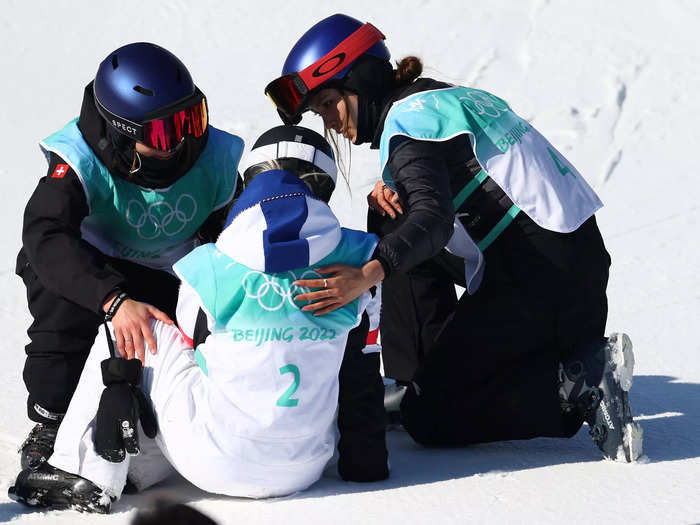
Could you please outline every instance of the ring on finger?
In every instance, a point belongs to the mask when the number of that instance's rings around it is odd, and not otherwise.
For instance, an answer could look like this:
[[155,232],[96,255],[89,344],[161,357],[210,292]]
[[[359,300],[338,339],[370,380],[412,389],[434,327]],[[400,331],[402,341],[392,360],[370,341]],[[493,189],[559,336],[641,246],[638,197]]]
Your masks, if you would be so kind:
[[133,341],[131,338],[126,338],[124,339],[125,343],[129,343]]
[[326,278],[324,278],[323,281],[323,287],[324,289],[328,287],[328,283]]

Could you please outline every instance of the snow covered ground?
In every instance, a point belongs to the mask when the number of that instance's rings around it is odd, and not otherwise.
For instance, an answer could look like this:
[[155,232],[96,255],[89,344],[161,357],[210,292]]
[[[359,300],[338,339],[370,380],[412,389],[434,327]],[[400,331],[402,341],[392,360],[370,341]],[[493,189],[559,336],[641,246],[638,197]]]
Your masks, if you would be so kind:
[[[66,2],[5,0],[0,11],[0,142],[3,146],[0,167],[0,330],[0,380],[4,390],[0,406],[0,521],[70,523],[128,523],[135,507],[162,492],[191,503],[222,523],[561,523],[700,523],[700,347],[699,206],[700,174],[693,152],[700,146],[700,4],[696,0],[588,1],[545,0],[472,2],[458,0],[386,1],[355,0],[350,6],[332,2],[94,1]],[[278,119],[262,88],[278,74],[289,47],[312,23],[334,12],[344,12],[379,26],[395,59],[413,53],[423,58],[429,76],[485,89],[500,95],[565,153],[598,191],[606,206],[597,216],[613,261],[609,291],[610,311],[608,331],[628,331],[635,344],[637,367],[631,397],[635,414],[645,428],[645,460],[633,466],[602,461],[584,429],[571,440],[540,439],[447,450],[423,450],[402,433],[389,434],[392,476],[387,482],[367,485],[342,483],[331,472],[305,493],[271,501],[248,501],[207,495],[178,478],[144,495],[123,498],[109,517],[28,511],[5,496],[18,468],[16,449],[31,427],[24,414],[25,390],[21,378],[26,328],[30,321],[20,280],[14,274],[14,258],[19,247],[23,206],[46,167],[36,143],[78,114],[84,85],[93,77],[99,62],[110,50],[130,41],[153,41],[171,50],[185,62],[209,99],[212,123],[243,136],[249,144]],[[346,226],[363,227],[366,191],[379,174],[377,153],[355,148],[352,153],[351,189],[338,191],[332,204]],[[318,128],[320,123],[309,117],[303,122]]]

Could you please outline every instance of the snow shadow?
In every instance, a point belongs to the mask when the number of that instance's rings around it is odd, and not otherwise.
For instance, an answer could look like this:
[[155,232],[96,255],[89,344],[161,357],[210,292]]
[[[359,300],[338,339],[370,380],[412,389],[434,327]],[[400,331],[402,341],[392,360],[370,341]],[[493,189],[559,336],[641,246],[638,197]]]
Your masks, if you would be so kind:
[[700,384],[682,382],[677,378],[669,376],[635,376],[633,386],[630,392],[631,403],[634,415],[644,429],[644,453],[650,462],[657,462],[688,459],[700,457]]
[[[601,454],[588,435],[588,426],[584,426],[572,439],[541,438],[529,440],[500,442],[455,448],[426,448],[416,444],[406,432],[388,432],[388,444],[391,466],[391,478],[383,482],[367,484],[345,483],[336,477],[324,477],[307,491],[293,496],[297,498],[315,498],[329,495],[382,490],[437,482],[473,476],[496,475],[506,476],[511,472],[562,464],[601,461]],[[634,415],[644,429],[644,461],[651,463],[695,458],[700,456],[700,384],[678,382],[677,378],[666,376],[635,376],[630,398]]]
[[546,438],[524,441],[513,441],[493,443],[454,448],[425,448],[415,443],[405,431],[390,431],[387,436],[392,476],[387,480],[375,483],[347,483],[339,478],[335,465],[327,467],[321,480],[305,491],[285,497],[262,500],[251,500],[243,498],[233,498],[205,493],[190,484],[178,475],[172,476],[165,482],[141,494],[124,497],[113,506],[113,513],[124,512],[142,506],[152,499],[164,496],[185,503],[195,503],[203,501],[228,501],[246,504],[272,504],[295,499],[322,498],[337,495],[371,492],[431,483],[474,476],[493,475],[507,476],[512,471],[531,469],[563,463],[597,462],[601,460],[600,454],[585,431],[570,439],[552,439]]
[[[323,498],[334,495],[369,492],[426,484],[474,476],[506,476],[512,472],[570,463],[601,462],[601,454],[588,435],[588,428],[585,424],[577,435],[569,439],[540,438],[529,440],[500,442],[453,448],[428,448],[418,445],[404,431],[392,431],[387,434],[392,476],[387,480],[375,483],[346,483],[339,479],[334,466],[328,467],[323,478],[306,491],[283,498],[264,500],[269,504],[290,499]],[[684,383],[671,376],[636,376],[630,395],[633,413],[644,428],[644,453],[649,463],[687,459],[700,457],[700,384]],[[151,493],[125,498],[117,504],[115,511],[126,510],[150,497],[174,491],[179,501],[194,502],[204,500],[235,500],[242,503],[249,500],[205,494],[177,476]]]
[[509,472],[537,468],[562,463],[577,463],[602,460],[600,454],[586,433],[580,433],[572,439],[542,439],[493,443],[454,448],[425,448],[415,443],[405,431],[390,431],[387,436],[392,476],[387,480],[374,483],[360,483],[344,482],[339,478],[335,465],[327,467],[322,478],[305,491],[284,497],[261,500],[234,498],[206,493],[195,487],[178,475],[171,476],[167,481],[138,495],[126,495],[113,506],[113,513],[123,512],[146,505],[150,500],[164,497],[186,503],[195,503],[203,501],[228,501],[246,504],[272,504],[294,499],[323,498],[330,496],[378,491],[475,476],[488,475],[506,476]]
[[4,523],[9,522],[17,518],[22,515],[31,513],[35,512],[34,509],[31,509],[13,501],[8,501],[0,503],[0,523]]
[[324,477],[306,492],[295,495],[296,498],[309,498],[324,497],[330,494],[343,494],[378,491],[432,483],[475,476],[506,476],[511,472],[539,468],[556,464],[600,461],[600,454],[587,435],[578,434],[572,439],[556,439],[544,438],[522,441],[510,441],[449,448],[427,448],[415,443],[409,435],[402,431],[394,431],[387,434],[391,468],[391,478],[382,482],[365,484],[342,482],[335,473],[332,477]]
[[[391,468],[391,479],[376,483],[346,483],[339,479],[334,467],[328,467],[323,478],[306,491],[283,498],[263,500],[268,504],[291,499],[322,498],[337,495],[378,491],[476,476],[507,476],[512,472],[569,463],[601,462],[601,454],[588,436],[588,428],[585,424],[580,432],[571,439],[542,438],[530,440],[501,442],[454,448],[427,448],[417,445],[404,431],[392,431],[387,434]],[[630,393],[633,413],[644,429],[644,452],[649,463],[689,459],[700,457],[700,384],[679,382],[674,376],[636,376]],[[255,504],[255,500],[232,498],[205,493],[190,484],[177,474],[164,483],[139,495],[126,495],[113,506],[113,514],[124,513],[148,504],[151,500],[161,497],[188,503],[203,501],[226,501]],[[0,506],[0,522],[7,522],[19,516],[33,511],[13,502],[2,502]]]

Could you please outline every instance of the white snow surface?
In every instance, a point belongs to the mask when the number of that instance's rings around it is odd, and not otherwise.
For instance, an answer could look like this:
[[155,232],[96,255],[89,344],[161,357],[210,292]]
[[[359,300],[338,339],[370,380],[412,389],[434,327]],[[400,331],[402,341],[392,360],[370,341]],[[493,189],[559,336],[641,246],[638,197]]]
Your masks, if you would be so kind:
[[[459,0],[316,2],[169,1],[165,2],[4,0],[0,17],[0,137],[2,144],[0,230],[0,379],[4,387],[0,436],[0,521],[68,523],[128,523],[137,507],[163,493],[193,505],[223,523],[573,523],[700,523],[700,345],[699,206],[700,174],[693,156],[700,145],[700,4],[695,0],[589,1],[541,0],[470,2]],[[636,465],[602,461],[585,428],[571,440],[539,439],[442,450],[421,449],[403,432],[391,432],[388,439],[392,472],[390,480],[372,484],[342,483],[331,469],[323,479],[302,494],[265,501],[235,499],[205,494],[179,477],[141,495],[124,497],[107,517],[65,512],[31,511],[8,499],[6,493],[18,470],[17,448],[32,426],[25,416],[25,388],[21,378],[29,317],[22,282],[14,274],[24,205],[47,166],[36,143],[78,114],[84,86],[94,76],[98,63],[115,47],[133,41],[153,41],[180,56],[208,97],[212,124],[241,135],[249,144],[279,119],[263,92],[266,83],[278,75],[289,48],[311,24],[336,11],[375,23],[385,34],[394,59],[413,53],[424,59],[427,76],[489,90],[505,99],[558,147],[597,190],[606,206],[597,217],[613,262],[609,287],[609,332],[623,331],[631,335],[636,355],[636,376],[630,393],[635,417],[644,426],[645,458]],[[331,203],[344,225],[363,228],[367,191],[378,177],[378,153],[363,147],[352,149],[351,192],[340,186]],[[308,116],[303,123],[320,130],[319,120]]]

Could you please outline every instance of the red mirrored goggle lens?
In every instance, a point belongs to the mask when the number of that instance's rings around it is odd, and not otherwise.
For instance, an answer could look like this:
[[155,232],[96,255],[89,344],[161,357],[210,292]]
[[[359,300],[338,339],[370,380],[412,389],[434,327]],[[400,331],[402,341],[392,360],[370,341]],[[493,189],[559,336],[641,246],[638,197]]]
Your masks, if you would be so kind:
[[298,112],[305,100],[305,97],[308,92],[303,83],[295,82],[295,77],[298,78],[297,74],[289,74],[281,77],[271,82],[265,89],[266,94],[277,108],[290,117],[294,116]]
[[208,119],[206,100],[203,98],[194,105],[176,112],[170,116],[146,122],[143,126],[144,135],[143,142],[146,146],[163,151],[170,151],[176,148],[186,136],[202,137],[207,127]]

